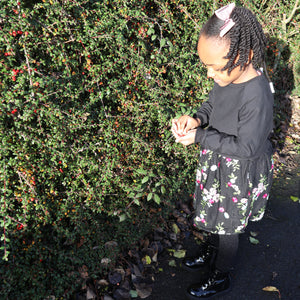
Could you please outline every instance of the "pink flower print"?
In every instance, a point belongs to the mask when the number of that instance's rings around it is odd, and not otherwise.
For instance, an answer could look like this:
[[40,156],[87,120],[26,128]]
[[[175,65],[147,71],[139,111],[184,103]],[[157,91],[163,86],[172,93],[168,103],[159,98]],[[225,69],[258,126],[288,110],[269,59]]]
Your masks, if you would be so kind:
[[233,185],[231,184],[233,183],[229,182],[227,183],[228,187],[231,187]]
[[194,219],[198,222],[206,223],[206,220],[203,218],[201,218],[198,216]]
[[220,207],[219,210],[219,212],[223,213],[225,210],[223,207]]
[[264,200],[265,199],[269,196],[268,195],[267,193],[263,195]]
[[251,194],[250,190],[249,192],[248,190],[248,196],[252,195]]
[[207,150],[205,149],[203,149],[202,152],[203,155],[207,154]]
[[220,164],[222,163],[218,162],[218,167],[220,167]]
[[204,173],[204,171],[205,170],[201,169],[201,173]]
[[203,188],[203,184],[200,184],[200,189],[203,190],[204,186]]
[[271,169],[272,171],[274,168],[274,164],[272,164]]
[[215,202],[213,201],[215,200],[211,199],[210,198],[209,203],[213,204]]
[[197,184],[200,184],[200,180],[196,179],[198,180],[196,180]]
[[235,197],[233,197],[232,200],[235,204],[236,203],[238,202],[238,199]]
[[231,158],[226,158],[226,161],[229,162],[231,161]]

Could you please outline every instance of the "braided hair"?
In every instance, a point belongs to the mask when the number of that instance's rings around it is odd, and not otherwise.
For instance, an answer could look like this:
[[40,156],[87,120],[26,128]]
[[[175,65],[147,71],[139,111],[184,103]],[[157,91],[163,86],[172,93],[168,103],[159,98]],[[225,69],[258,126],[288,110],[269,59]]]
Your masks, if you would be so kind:
[[228,62],[222,70],[228,70],[228,74],[239,65],[241,70],[248,64],[251,52],[252,49],[253,55],[251,61],[256,69],[259,65],[264,62],[265,50],[267,39],[263,32],[262,27],[251,11],[243,7],[235,7],[229,17],[236,23],[223,37],[220,37],[220,28],[224,25],[224,21],[219,19],[215,14],[205,23],[201,30],[200,35],[204,35],[207,37],[214,37],[227,40],[230,44],[229,52],[223,57],[230,60]]

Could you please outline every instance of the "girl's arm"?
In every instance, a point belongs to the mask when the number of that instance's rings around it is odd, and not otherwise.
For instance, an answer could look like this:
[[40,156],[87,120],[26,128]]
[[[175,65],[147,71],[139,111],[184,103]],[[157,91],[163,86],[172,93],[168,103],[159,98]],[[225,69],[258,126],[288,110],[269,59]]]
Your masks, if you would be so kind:
[[205,130],[198,127],[195,136],[195,143],[199,143],[204,147],[224,155],[241,159],[248,159],[256,156],[264,149],[266,140],[267,140],[273,126],[273,109],[272,111],[273,102],[266,95],[264,96],[253,95],[243,106],[239,113],[238,130],[237,136],[229,135],[212,128]]

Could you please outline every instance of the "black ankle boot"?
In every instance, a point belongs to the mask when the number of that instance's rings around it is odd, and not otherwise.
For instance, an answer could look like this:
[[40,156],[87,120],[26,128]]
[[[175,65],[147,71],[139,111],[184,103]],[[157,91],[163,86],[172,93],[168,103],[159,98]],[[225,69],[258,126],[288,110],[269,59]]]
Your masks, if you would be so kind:
[[230,284],[231,280],[229,274],[229,272],[221,272],[215,269],[207,279],[200,282],[201,283],[191,285],[187,290],[187,295],[188,299],[194,300],[197,299],[202,299],[213,298],[218,295],[219,296],[224,294],[229,291],[230,291]]
[[210,266],[212,261],[215,256],[216,252],[216,250],[213,246],[209,245],[204,245],[202,249],[202,253],[198,256],[195,257],[185,258],[182,263],[183,268],[189,271],[198,271],[205,268]]

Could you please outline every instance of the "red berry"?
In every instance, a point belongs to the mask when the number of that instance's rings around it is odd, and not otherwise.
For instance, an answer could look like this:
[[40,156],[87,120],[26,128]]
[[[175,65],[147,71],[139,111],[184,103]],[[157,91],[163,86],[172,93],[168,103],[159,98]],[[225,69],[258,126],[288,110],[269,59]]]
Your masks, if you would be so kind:
[[16,32],[20,35],[22,35],[24,33],[20,30],[19,30]]
[[17,111],[17,109],[14,109],[10,112],[13,114],[15,114]]

